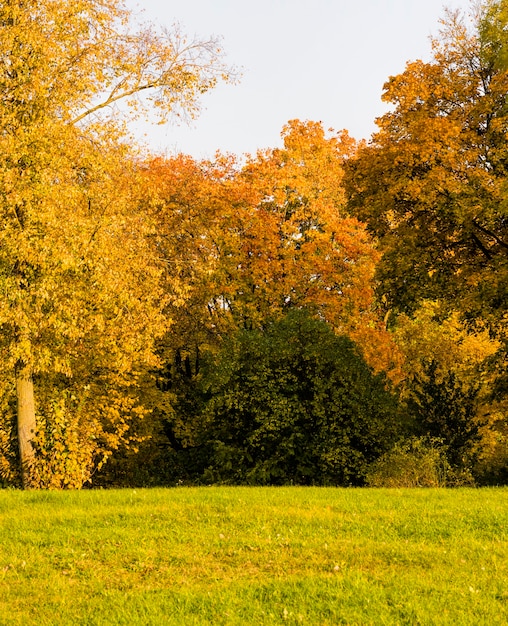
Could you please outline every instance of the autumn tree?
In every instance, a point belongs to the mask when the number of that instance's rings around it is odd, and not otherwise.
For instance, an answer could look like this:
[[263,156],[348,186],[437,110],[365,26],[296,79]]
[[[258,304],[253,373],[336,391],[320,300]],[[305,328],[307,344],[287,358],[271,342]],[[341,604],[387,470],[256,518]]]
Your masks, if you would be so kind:
[[508,237],[506,214],[508,112],[506,98],[508,87],[508,67],[506,63],[506,0],[482,2],[473,12],[471,24],[460,12],[447,11],[439,36],[433,39],[433,59],[427,63],[417,61],[409,63],[402,74],[390,78],[384,87],[383,100],[391,105],[391,110],[377,120],[379,128],[371,143],[360,150],[348,173],[349,205],[354,214],[367,221],[370,229],[380,237],[384,254],[379,273],[386,305],[409,312],[423,299],[444,299],[456,306],[471,318],[489,319],[503,335],[507,301]]
[[[226,275],[226,258],[236,253],[240,245],[240,233],[231,223],[231,217],[253,205],[246,191],[236,180],[240,168],[235,157],[218,156],[213,162],[206,161],[198,162],[188,156],[180,155],[170,159],[155,158],[146,163],[142,172],[143,182],[139,201],[142,211],[152,217],[157,226],[152,240],[158,254],[164,261],[164,276],[169,285],[176,280],[185,287],[184,298],[170,298],[166,310],[172,321],[172,349],[185,353],[199,345],[214,345],[231,327],[221,314],[223,310],[219,302],[222,293],[227,293],[226,284],[231,282]],[[185,307],[180,306],[184,299]]]
[[320,123],[293,120],[283,130],[284,149],[260,151],[242,166],[233,158],[218,156],[214,162],[198,163],[180,157],[166,162],[159,160],[149,164],[146,172],[147,188],[151,189],[144,206],[156,216],[160,239],[157,245],[171,261],[167,270],[186,277],[192,308],[187,310],[179,337],[200,336],[204,343],[216,340],[239,328],[261,328],[266,319],[283,315],[292,308],[306,308],[331,323],[338,333],[353,334],[377,369],[393,367],[397,357],[376,311],[373,296],[373,277],[378,255],[375,244],[361,222],[347,214],[342,182],[344,163],[354,151],[355,145],[346,133],[326,133]]
[[[441,409],[441,420],[457,417],[456,427],[472,435],[482,419],[487,418],[487,431],[483,430],[483,444],[505,430],[503,412],[494,408],[506,393],[505,377],[494,378],[505,365],[507,282],[508,277],[507,184],[507,147],[508,113],[506,95],[508,88],[507,41],[506,36],[507,2],[490,0],[472,5],[470,20],[460,12],[447,11],[439,35],[432,40],[433,60],[408,62],[404,73],[390,78],[384,88],[383,99],[392,106],[377,122],[379,127],[370,144],[362,146],[348,165],[346,179],[350,211],[367,222],[370,231],[378,236],[383,257],[378,267],[379,300],[383,303],[406,354],[406,373],[416,366],[405,383],[417,399],[422,418]],[[488,360],[478,359],[474,368],[471,364],[481,343],[491,352]],[[488,330],[502,342],[495,347],[491,339],[478,341]],[[475,386],[481,382],[476,403],[470,402]],[[434,312],[429,316],[429,302],[434,302]],[[440,423],[444,434],[448,426]]]
[[[296,306],[307,308],[331,324],[337,333],[348,335],[356,341],[363,351],[366,359],[377,370],[391,371],[396,378],[399,360],[376,306],[374,295],[374,274],[380,256],[375,242],[361,222],[348,211],[344,187],[344,169],[356,151],[357,145],[346,132],[325,131],[320,123],[292,120],[282,130],[284,147],[259,153],[243,169],[242,178],[261,193],[261,199],[248,225],[255,236],[244,237],[243,258],[239,260],[239,277],[246,282],[256,302],[269,298],[280,311]],[[259,237],[253,230],[258,227]],[[265,241],[271,235],[272,241]],[[243,286],[243,292],[250,292]]]
[[[0,43],[0,145],[4,157],[0,166],[0,207],[3,223],[0,250],[2,356],[5,369],[12,372],[16,397],[16,426],[23,483],[26,487],[48,484],[40,477],[35,450],[52,439],[57,413],[65,423],[68,410],[60,398],[49,400],[54,409],[42,413],[46,390],[69,386],[78,378],[82,388],[74,387],[66,402],[77,406],[90,388],[90,376],[110,378],[103,395],[106,411],[98,409],[87,427],[87,413],[80,407],[79,427],[90,451],[71,479],[64,472],[53,486],[80,486],[128,429],[123,400],[114,401],[115,376],[122,378],[121,384],[132,385],[131,375],[140,363],[152,360],[152,343],[163,324],[161,316],[160,264],[144,236],[152,230],[148,219],[135,211],[132,186],[136,184],[135,160],[121,141],[125,134],[124,121],[154,106],[163,120],[170,114],[197,113],[200,95],[227,75],[216,41],[189,41],[178,29],[168,33],[147,25],[138,27],[131,22],[131,15],[120,0],[61,2],[28,0],[1,3],[0,10],[1,36]],[[62,459],[70,454],[65,437],[51,451]],[[10,443],[8,419],[4,419],[2,440]],[[33,390],[41,391],[40,404]]]

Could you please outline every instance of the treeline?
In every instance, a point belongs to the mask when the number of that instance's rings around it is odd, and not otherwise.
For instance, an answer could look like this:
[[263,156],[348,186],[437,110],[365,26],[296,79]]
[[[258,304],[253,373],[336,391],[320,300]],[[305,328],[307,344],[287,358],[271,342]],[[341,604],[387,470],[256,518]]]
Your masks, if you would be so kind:
[[189,41],[179,32],[160,34],[153,27],[132,31],[122,2],[47,2],[2,4],[0,18],[4,28],[0,141],[6,157],[0,167],[0,282],[1,288],[0,475],[4,484],[43,488],[229,483],[236,484],[430,485],[497,484],[508,481],[508,434],[506,385],[508,276],[508,2],[484,1],[470,19],[448,11],[429,63],[415,62],[385,84],[383,98],[392,105],[370,142],[357,142],[344,132],[325,131],[320,123],[291,120],[282,131],[283,146],[240,159],[225,154],[201,163],[183,155],[169,158],[141,155],[127,139],[124,112],[114,110],[115,102],[127,102],[135,114],[147,104],[159,107],[162,115],[196,112],[199,95],[220,80],[233,78],[215,42]]

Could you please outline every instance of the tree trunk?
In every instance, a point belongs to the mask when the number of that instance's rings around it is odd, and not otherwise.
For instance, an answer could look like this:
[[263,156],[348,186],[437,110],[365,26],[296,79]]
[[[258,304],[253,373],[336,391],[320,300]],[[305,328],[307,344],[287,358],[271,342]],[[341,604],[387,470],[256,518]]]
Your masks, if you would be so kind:
[[32,373],[28,367],[23,367],[16,370],[17,419],[17,424],[22,485],[25,489],[30,487],[30,467],[34,454],[32,442],[36,429],[36,425],[34,395],[34,390]]

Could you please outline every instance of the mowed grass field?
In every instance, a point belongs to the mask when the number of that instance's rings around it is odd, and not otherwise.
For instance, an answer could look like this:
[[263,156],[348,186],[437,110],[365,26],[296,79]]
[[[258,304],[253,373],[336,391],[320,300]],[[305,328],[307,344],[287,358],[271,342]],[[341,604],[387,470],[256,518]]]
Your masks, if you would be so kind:
[[177,624],[184,626],[202,624],[405,624],[508,625],[508,489],[396,490],[314,488],[259,488],[205,487],[191,488],[65,492],[40,492],[0,491],[0,624],[41,625]]

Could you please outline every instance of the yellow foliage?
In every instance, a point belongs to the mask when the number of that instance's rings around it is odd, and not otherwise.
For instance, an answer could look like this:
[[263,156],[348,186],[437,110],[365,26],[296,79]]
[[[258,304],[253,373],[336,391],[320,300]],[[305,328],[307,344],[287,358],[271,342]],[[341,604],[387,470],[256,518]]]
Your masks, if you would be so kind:
[[[145,365],[155,364],[153,342],[165,331],[164,296],[161,283],[163,268],[149,239],[154,224],[136,209],[137,164],[135,155],[126,148],[124,120],[155,106],[164,119],[170,114],[196,114],[201,94],[229,75],[216,40],[192,41],[177,29],[172,32],[132,24],[130,14],[121,0],[36,0],[0,3],[0,153],[0,214],[3,226],[0,235],[0,351],[4,367],[30,384],[34,375],[51,386],[59,374],[69,387],[86,372],[100,376],[109,371],[121,376]],[[22,458],[24,484],[76,486],[89,478],[92,458],[104,455],[97,450],[113,449],[124,436],[129,408],[115,402],[108,406],[118,412],[109,421],[110,427],[102,433],[104,445],[92,437],[94,421],[74,421],[72,410],[56,396],[52,406],[39,402],[39,414],[18,411],[18,421],[24,420],[23,433],[38,432],[39,458]],[[32,465],[32,477],[25,476],[26,465]],[[47,391],[39,382],[36,391],[43,395]],[[115,105],[121,102],[128,106],[122,110]],[[54,474],[55,485],[47,477]]]
[[453,372],[465,383],[478,383],[483,364],[501,348],[500,341],[492,339],[487,329],[469,330],[456,310],[443,315],[441,305],[438,301],[424,301],[413,316],[402,314],[398,316],[393,336],[396,343],[404,354],[404,370],[407,378],[420,378],[424,375],[425,363],[434,360],[438,365],[437,375],[445,376],[449,372]]

